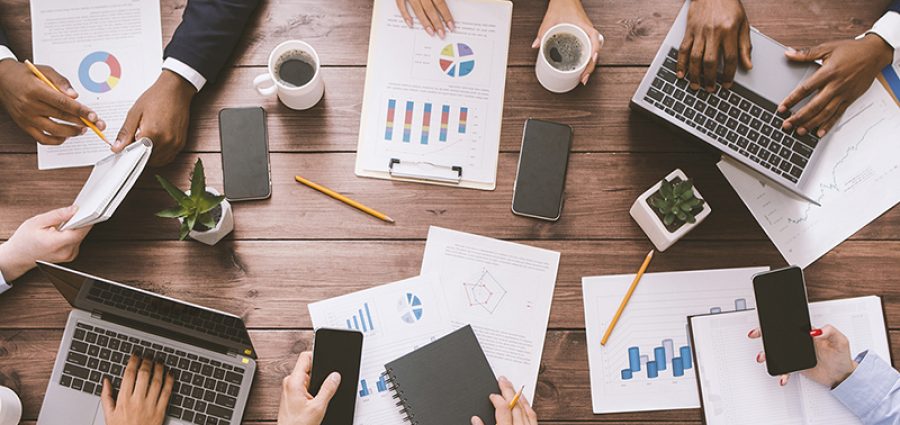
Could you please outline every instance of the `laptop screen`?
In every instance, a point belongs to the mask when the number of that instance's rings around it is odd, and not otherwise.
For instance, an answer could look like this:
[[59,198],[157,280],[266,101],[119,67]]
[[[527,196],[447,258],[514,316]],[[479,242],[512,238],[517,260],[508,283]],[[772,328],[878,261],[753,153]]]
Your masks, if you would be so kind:
[[104,319],[138,329],[218,351],[231,352],[256,358],[245,324],[239,317],[198,306],[65,268],[54,264],[39,262],[38,267],[73,307],[85,311],[102,313]]

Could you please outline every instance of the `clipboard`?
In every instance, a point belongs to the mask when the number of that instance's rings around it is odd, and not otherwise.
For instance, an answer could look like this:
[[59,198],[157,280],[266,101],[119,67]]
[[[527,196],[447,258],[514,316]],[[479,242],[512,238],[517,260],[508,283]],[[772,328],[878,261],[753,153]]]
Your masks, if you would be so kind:
[[[496,141],[491,137],[483,137],[497,145],[497,151],[486,150],[484,155],[491,155],[493,159],[483,168],[477,168],[482,176],[489,165],[493,171],[492,177],[489,182],[482,178],[478,180],[471,179],[472,167],[466,164],[454,163],[450,158],[441,158],[437,155],[420,156],[412,155],[392,155],[382,158],[383,154],[379,154],[377,160],[369,155],[376,155],[370,151],[371,138],[367,141],[367,127],[369,120],[382,112],[372,101],[379,101],[385,94],[381,89],[373,87],[373,71],[379,54],[375,40],[379,40],[379,31],[389,17],[384,15],[387,7],[396,7],[392,0],[375,0],[370,32],[367,68],[358,139],[355,174],[360,177],[422,183],[442,186],[484,190],[494,190],[496,186],[496,178],[499,155],[500,128],[505,94],[505,83],[513,2],[506,0],[453,0],[460,3],[502,5],[510,21],[505,22],[504,54],[492,59],[497,61],[496,66],[502,65],[504,72],[500,77],[490,74],[492,78],[502,78],[501,88],[492,93],[490,109],[499,108],[495,119],[486,120],[485,125],[493,127],[492,131],[496,133]],[[423,31],[417,22],[416,28],[409,31]],[[434,129],[436,123],[432,121],[430,128]]]

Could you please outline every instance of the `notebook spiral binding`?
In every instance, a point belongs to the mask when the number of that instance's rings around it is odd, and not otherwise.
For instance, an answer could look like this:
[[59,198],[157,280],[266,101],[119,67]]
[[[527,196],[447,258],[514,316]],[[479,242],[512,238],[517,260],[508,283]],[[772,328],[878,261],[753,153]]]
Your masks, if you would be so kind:
[[402,389],[399,388],[399,383],[397,383],[393,375],[393,370],[389,368],[381,375],[385,377],[385,380],[388,385],[388,390],[393,393],[392,398],[398,400],[394,405],[399,408],[399,412],[403,416],[403,420],[411,425],[420,425],[405,398]]

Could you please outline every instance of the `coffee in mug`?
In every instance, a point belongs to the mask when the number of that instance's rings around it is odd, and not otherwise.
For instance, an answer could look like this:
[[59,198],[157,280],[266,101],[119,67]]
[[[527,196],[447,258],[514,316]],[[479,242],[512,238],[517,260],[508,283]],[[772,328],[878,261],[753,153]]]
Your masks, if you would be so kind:
[[[548,90],[555,93],[564,93],[572,90],[580,83],[581,76],[591,59],[592,41],[584,30],[574,24],[562,23],[552,27],[543,35],[535,69],[536,76],[541,85]],[[599,38],[598,42],[602,44],[602,38]]]
[[279,44],[270,54],[268,64],[268,72],[257,77],[253,82],[254,86],[261,95],[268,96],[276,94],[281,102],[287,107],[298,110],[308,109],[316,105],[324,95],[324,82],[321,75],[321,68],[317,52],[307,43],[296,40],[291,40]]
[[583,58],[586,54],[586,49],[579,38],[572,34],[563,32],[559,32],[554,34],[548,38],[543,48],[545,59],[555,68],[561,71],[572,71],[577,69],[582,62]]
[[316,73],[316,68],[315,61],[308,53],[301,51],[291,51],[282,56],[275,68],[276,72],[276,78],[287,86],[298,88],[307,84],[312,80]]

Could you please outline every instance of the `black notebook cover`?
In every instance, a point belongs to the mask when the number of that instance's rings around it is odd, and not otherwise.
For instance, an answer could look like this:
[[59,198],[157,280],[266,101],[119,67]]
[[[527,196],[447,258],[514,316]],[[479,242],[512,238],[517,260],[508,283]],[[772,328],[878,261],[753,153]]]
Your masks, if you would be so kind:
[[393,390],[412,425],[458,425],[471,423],[471,416],[479,416],[486,425],[495,425],[495,411],[489,399],[490,394],[500,394],[497,381],[471,326],[466,326],[454,332],[392,362],[384,365]]

